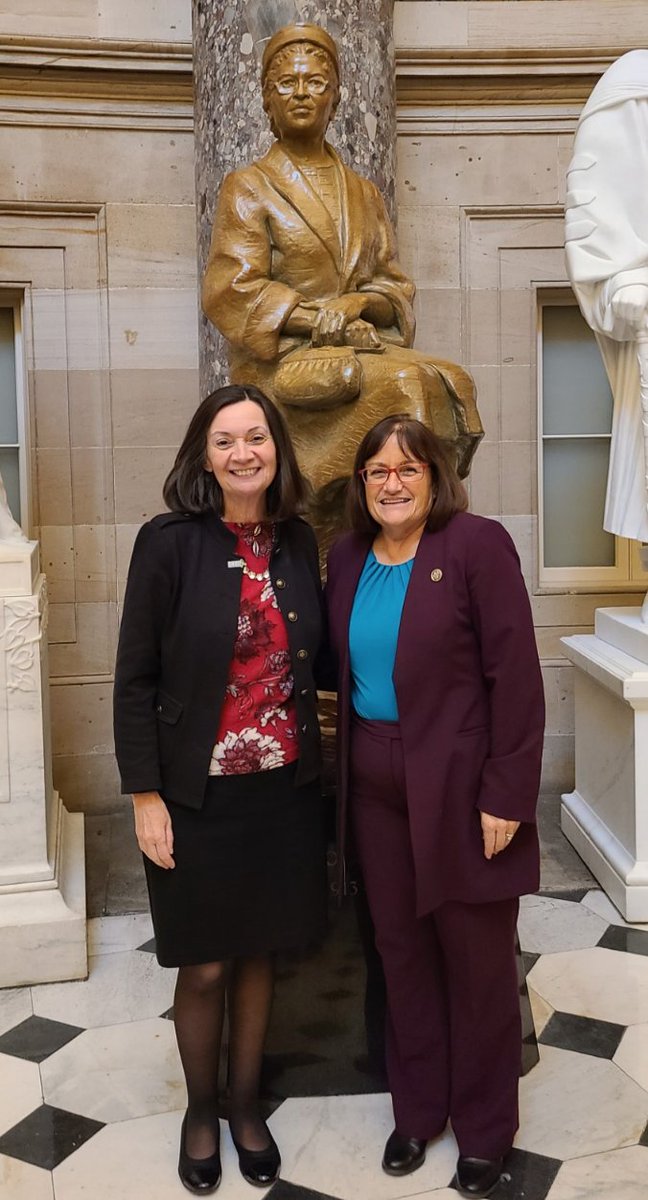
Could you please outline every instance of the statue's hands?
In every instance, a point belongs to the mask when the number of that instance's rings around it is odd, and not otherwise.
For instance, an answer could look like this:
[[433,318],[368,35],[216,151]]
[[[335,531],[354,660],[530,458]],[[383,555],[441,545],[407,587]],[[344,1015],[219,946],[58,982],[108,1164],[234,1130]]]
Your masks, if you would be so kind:
[[360,319],[368,299],[360,293],[349,293],[337,298],[320,302],[318,306],[318,311],[313,323],[311,334],[311,342],[314,347],[332,346],[341,346],[347,344],[345,334],[348,325]]
[[618,289],[611,301],[611,307],[615,316],[623,320],[638,332],[648,326],[648,284],[638,283],[626,285]]
[[371,350],[378,350],[383,349],[383,344],[380,339],[373,324],[361,319],[356,319],[348,324],[345,331],[345,344],[358,349]]

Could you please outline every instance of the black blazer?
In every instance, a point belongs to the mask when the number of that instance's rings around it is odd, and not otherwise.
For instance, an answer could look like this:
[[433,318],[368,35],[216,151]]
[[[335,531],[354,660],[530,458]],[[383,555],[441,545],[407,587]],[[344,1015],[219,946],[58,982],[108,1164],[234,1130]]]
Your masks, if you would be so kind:
[[[191,808],[201,808],[237,631],[242,573],[235,551],[236,537],[217,516],[170,513],[155,517],[141,528],[135,543],[128,578],[118,647],[114,694],[114,723],[116,751],[123,793],[158,791],[166,798]],[[279,606],[286,622],[292,665],[299,740],[298,786],[316,779],[320,768],[320,738],[313,672],[322,634],[323,614],[317,547],[313,530],[300,518],[279,522],[277,542],[271,558],[270,573]]]

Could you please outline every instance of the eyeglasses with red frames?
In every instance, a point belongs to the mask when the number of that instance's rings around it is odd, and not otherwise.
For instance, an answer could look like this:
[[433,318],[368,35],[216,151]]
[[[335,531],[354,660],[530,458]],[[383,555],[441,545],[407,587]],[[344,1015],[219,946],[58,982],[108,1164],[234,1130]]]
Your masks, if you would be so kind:
[[412,462],[405,462],[394,468],[378,465],[362,468],[358,473],[366,485],[381,486],[387,482],[391,475],[395,474],[401,483],[405,484],[415,482],[422,479],[429,467],[428,463]]

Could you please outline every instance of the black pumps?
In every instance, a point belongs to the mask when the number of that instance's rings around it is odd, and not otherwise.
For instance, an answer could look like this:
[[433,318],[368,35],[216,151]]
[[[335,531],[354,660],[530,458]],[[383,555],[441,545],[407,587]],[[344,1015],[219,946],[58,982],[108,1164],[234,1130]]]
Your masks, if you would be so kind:
[[232,1133],[232,1140],[238,1155],[240,1172],[245,1180],[254,1186],[261,1187],[268,1187],[277,1179],[281,1165],[281,1160],[278,1148],[268,1129],[269,1145],[261,1150],[253,1151],[245,1148],[237,1142]]
[[186,1113],[182,1124],[178,1168],[178,1172],[181,1182],[187,1190],[199,1195],[207,1195],[216,1190],[221,1182],[221,1167],[219,1143],[220,1139],[220,1128],[217,1122],[217,1142],[215,1151],[210,1157],[202,1159],[191,1158],[186,1151],[186,1128],[187,1116]]

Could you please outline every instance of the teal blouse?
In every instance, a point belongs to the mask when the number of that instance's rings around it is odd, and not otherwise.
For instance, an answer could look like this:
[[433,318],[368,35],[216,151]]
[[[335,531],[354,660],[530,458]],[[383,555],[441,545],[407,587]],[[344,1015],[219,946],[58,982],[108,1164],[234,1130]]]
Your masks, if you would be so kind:
[[357,586],[349,625],[349,641],[351,676],[351,697],[354,711],[364,719],[397,722],[399,718],[397,700],[392,679],[402,610],[413,567],[414,559],[395,565],[380,564],[370,549]]

